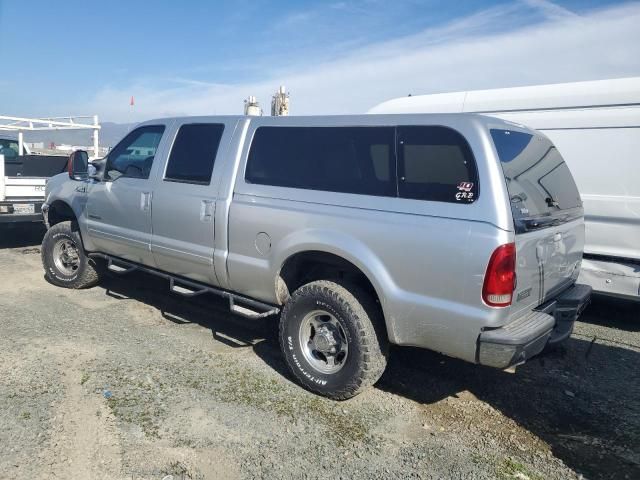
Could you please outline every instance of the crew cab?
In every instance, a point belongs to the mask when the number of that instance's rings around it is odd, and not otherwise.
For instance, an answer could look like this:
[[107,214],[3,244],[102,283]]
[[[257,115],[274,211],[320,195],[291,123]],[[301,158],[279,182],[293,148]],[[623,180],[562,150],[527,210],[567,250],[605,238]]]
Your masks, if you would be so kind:
[[378,380],[386,367],[389,344],[419,346],[478,364],[509,369],[570,336],[575,321],[590,299],[591,287],[577,284],[584,242],[583,205],[570,172],[556,148],[545,135],[511,122],[470,114],[295,117],[192,117],[151,120],[136,127],[102,160],[89,166],[86,151],[71,154],[68,173],[49,180],[43,210],[48,230],[41,247],[46,279],[61,287],[82,288],[97,284],[105,269],[119,274],[138,269],[166,278],[172,292],[189,297],[209,292],[227,298],[234,313],[257,319],[278,313],[281,350],[294,377],[307,389],[335,399],[350,398]]

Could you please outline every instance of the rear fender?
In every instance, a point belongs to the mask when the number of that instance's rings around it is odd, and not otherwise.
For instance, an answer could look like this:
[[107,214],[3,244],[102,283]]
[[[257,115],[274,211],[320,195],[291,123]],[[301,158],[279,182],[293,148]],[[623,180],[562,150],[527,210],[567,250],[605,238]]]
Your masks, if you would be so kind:
[[308,229],[293,233],[283,239],[279,243],[275,252],[273,265],[278,268],[274,272],[274,278],[278,278],[279,274],[287,260],[297,254],[312,251],[328,253],[340,257],[356,266],[367,278],[373,286],[379,299],[384,316],[390,341],[394,342],[393,326],[391,321],[392,315],[388,310],[389,304],[387,296],[398,289],[386,268],[374,252],[365,244],[356,238],[340,232],[317,229]]

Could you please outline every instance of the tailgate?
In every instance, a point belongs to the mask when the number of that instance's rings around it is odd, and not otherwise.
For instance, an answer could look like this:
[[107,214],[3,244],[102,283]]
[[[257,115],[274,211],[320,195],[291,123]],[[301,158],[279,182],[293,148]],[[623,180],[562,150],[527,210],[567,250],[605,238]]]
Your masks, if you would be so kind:
[[5,177],[4,186],[4,195],[6,201],[27,199],[44,200],[45,187],[47,179],[45,178],[27,177]]
[[572,221],[556,226],[516,235],[517,283],[512,305],[513,314],[516,316],[524,310],[538,306],[559,293],[577,279],[584,245],[584,222],[581,217]]

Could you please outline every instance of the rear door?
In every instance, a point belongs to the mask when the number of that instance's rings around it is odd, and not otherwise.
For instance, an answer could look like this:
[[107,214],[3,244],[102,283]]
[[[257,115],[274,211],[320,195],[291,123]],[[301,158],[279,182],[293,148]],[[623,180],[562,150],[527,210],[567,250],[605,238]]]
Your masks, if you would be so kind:
[[221,145],[227,145],[233,133],[235,122],[227,123],[208,123],[186,123],[178,126],[165,170],[158,178],[154,190],[152,222],[153,226],[152,249],[157,267],[165,271],[210,284],[217,285],[214,269],[214,217],[221,165],[215,159],[225,154]]
[[536,306],[553,297],[577,278],[584,245],[584,223],[582,202],[573,178],[561,155],[548,138],[541,134],[505,129],[492,129],[491,134],[502,166],[508,189],[516,234],[517,284],[513,305],[515,314],[522,310]]

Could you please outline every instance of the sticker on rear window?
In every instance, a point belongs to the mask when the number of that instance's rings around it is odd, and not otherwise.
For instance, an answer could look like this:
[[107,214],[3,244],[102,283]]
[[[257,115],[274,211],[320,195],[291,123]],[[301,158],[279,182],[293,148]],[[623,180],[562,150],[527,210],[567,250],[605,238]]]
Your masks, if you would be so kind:
[[460,182],[457,186],[458,191],[455,195],[456,200],[459,201],[465,200],[471,202],[474,198],[474,192],[472,191],[474,184],[473,182]]

